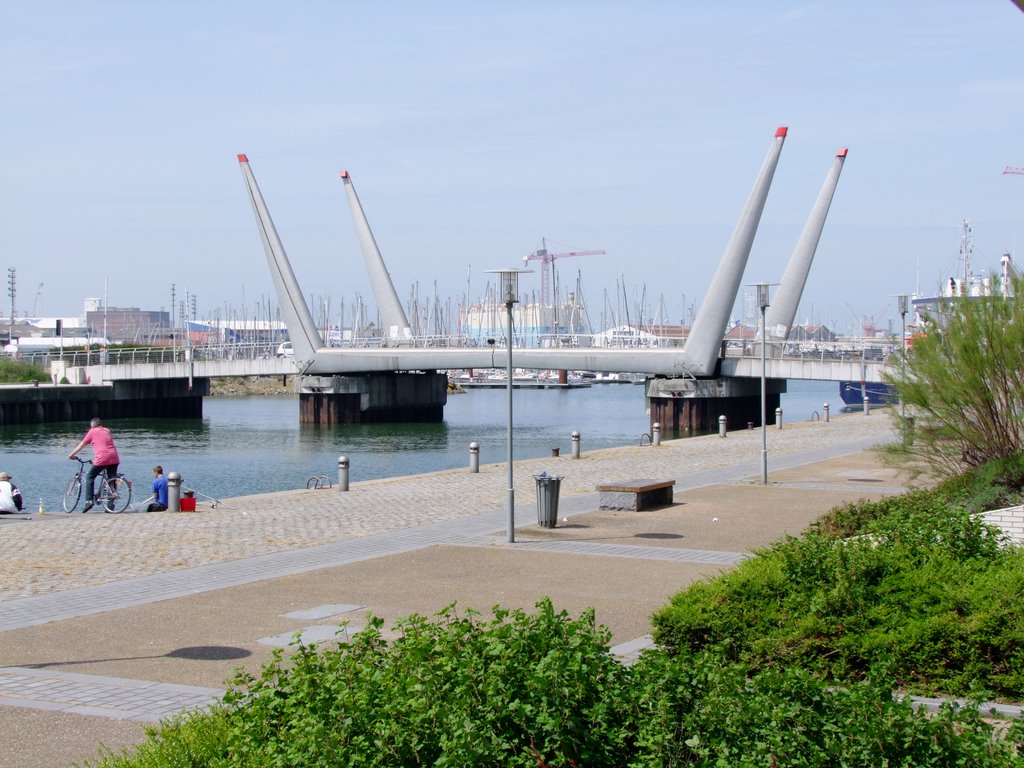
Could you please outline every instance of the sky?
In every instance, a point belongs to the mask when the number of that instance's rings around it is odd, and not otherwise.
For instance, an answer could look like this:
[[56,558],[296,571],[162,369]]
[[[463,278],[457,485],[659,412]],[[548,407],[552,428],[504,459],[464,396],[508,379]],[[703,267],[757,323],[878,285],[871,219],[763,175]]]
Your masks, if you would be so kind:
[[[1004,251],[1024,264],[1024,175],[1002,173],[1006,166],[1024,167],[1024,14],[1009,0],[694,2],[690,0],[465,2],[175,2],[5,0],[0,6],[0,267],[16,269],[16,315],[79,316],[85,297],[105,298],[110,306],[166,310],[189,294],[199,318],[252,315],[276,299],[236,156],[246,153],[301,286],[314,304],[337,310],[372,298],[339,172],[348,169],[401,300],[458,302],[485,295],[490,269],[517,266],[546,239],[549,251],[605,250],[555,262],[563,289],[580,284],[592,319],[608,317],[620,298],[679,322],[698,309],[779,125],[790,128],[742,283],[778,282],[838,149],[850,149],[796,319],[847,332],[866,320],[897,323],[896,294],[931,291],[961,271],[961,221],[972,224],[974,271],[995,270]],[[521,293],[540,292],[539,273],[522,277]],[[0,315],[10,313],[9,287],[0,296]]]

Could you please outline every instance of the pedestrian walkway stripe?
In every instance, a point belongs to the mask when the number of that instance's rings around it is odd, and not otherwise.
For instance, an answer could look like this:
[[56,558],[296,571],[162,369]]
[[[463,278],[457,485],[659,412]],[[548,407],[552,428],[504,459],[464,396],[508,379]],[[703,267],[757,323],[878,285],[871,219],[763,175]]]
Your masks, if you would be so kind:
[[221,700],[224,690],[194,686],[17,667],[0,667],[0,705],[14,706],[153,723],[180,712],[200,709]]
[[678,549],[666,547],[649,547],[619,544],[608,544],[580,541],[533,541],[519,538],[516,546],[535,551],[640,559],[668,562],[693,563],[703,563],[723,565],[734,565],[749,557],[748,553],[729,552],[706,550]]
[[[833,483],[817,483],[792,482],[788,483],[771,483],[771,487],[799,490],[813,490],[834,491],[844,493],[849,493],[851,489],[851,484]],[[910,489],[904,486],[858,485],[857,490],[866,494],[899,495],[907,493]]]
[[365,608],[365,606],[353,604],[327,604],[308,609],[294,611],[289,613],[283,614],[283,618],[290,618],[302,620],[313,620],[325,618],[331,616],[358,610]]

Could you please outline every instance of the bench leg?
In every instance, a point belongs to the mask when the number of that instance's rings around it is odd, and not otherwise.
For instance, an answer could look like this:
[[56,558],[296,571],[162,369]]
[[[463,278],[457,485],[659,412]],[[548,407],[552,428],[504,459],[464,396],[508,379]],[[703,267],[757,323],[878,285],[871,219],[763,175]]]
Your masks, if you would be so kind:
[[672,504],[673,500],[673,489],[670,487],[667,488],[644,492],[637,495],[637,504],[636,509],[641,510],[648,509],[657,506],[667,506]]

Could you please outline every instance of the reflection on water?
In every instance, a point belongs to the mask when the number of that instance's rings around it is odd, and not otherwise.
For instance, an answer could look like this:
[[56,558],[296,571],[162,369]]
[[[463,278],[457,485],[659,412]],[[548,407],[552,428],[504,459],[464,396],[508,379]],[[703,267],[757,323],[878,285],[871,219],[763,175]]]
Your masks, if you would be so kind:
[[[136,498],[147,496],[154,463],[182,474],[185,485],[214,498],[306,487],[306,479],[320,474],[336,480],[338,455],[349,457],[352,482],[469,466],[469,443],[478,442],[481,464],[504,462],[506,451],[507,391],[486,389],[450,396],[443,424],[299,425],[297,397],[206,398],[203,420],[124,419],[109,422],[122,459],[122,470],[134,481]],[[514,390],[515,458],[545,458],[555,446],[568,455],[572,430],[580,431],[582,451],[635,443],[650,429],[642,387],[625,383],[572,390]],[[27,507],[34,510],[42,497],[47,510],[57,511],[63,489],[75,468],[65,457],[86,432],[86,423],[0,427],[4,448],[0,468],[11,473],[25,496]],[[838,401],[835,383],[792,382],[782,404],[787,419],[806,419],[827,400]]]

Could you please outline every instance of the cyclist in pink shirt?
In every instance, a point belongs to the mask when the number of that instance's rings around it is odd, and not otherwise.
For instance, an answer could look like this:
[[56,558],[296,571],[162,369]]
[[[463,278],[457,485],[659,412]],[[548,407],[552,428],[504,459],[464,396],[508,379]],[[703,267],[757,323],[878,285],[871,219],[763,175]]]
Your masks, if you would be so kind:
[[102,426],[99,418],[93,418],[90,423],[90,428],[82,440],[69,455],[68,459],[75,459],[78,453],[87,445],[92,445],[94,453],[93,463],[88,474],[88,480],[85,486],[86,497],[83,512],[90,510],[94,505],[94,482],[97,475],[105,470],[108,478],[112,478],[116,475],[120,459],[109,429]]

